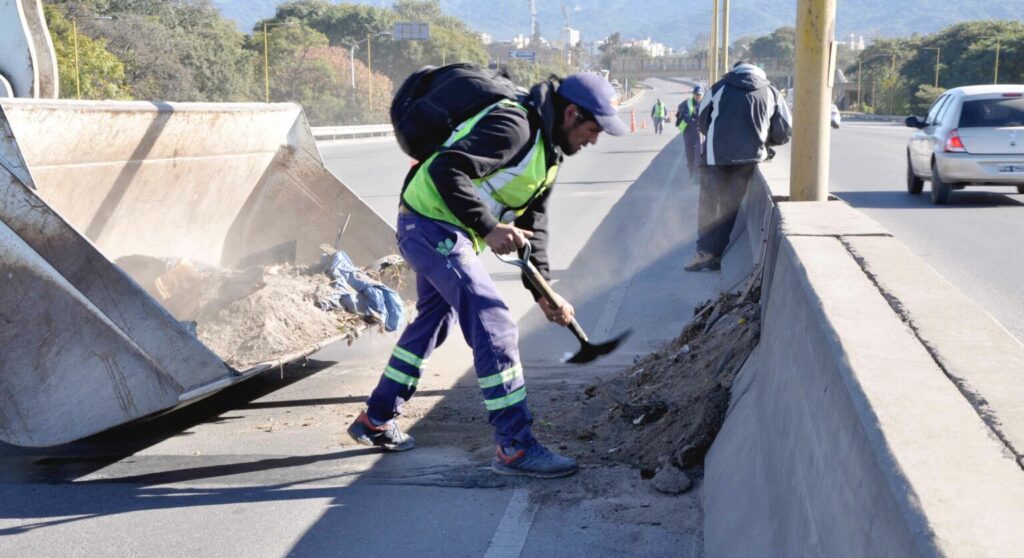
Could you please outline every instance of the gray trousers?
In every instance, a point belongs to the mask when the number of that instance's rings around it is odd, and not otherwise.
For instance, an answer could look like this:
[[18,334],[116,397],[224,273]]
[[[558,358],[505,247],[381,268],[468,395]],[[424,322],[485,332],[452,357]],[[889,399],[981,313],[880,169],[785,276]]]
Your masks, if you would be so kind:
[[757,167],[756,163],[724,166],[702,166],[701,170],[698,227],[699,238],[697,244],[698,251],[721,257],[727,247],[741,202],[747,190],[750,179]]

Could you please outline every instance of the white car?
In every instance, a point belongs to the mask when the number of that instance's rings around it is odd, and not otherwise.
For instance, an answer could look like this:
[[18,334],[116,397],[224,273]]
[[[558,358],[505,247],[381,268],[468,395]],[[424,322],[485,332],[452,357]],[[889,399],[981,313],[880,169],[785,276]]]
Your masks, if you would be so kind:
[[909,141],[907,152],[908,165],[907,188],[910,194],[922,193],[924,180],[931,180],[931,200],[938,205],[947,205],[952,191],[978,185],[1015,186],[1019,193],[1024,193],[1024,85],[986,85],[954,88],[944,93],[931,107],[925,120],[912,115],[906,119],[906,126],[917,129]]

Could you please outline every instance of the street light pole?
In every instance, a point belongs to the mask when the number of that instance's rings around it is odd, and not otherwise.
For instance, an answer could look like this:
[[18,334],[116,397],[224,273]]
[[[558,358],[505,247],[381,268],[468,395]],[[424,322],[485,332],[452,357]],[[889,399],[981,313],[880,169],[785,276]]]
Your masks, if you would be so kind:
[[941,47],[921,47],[922,50],[936,50],[935,74],[934,87],[937,88],[939,87],[940,63],[940,57]]
[[712,0],[713,4],[711,23],[711,31],[709,55],[709,85],[716,83],[718,78],[719,62],[718,51],[719,47],[718,40],[719,16],[719,0]]
[[[76,93],[76,99],[81,99],[81,76],[79,58],[78,34],[77,21],[78,17],[72,17],[73,31],[74,65],[75,63]],[[93,17],[87,17],[83,19],[100,20],[109,20],[114,19],[110,16],[95,16]]]
[[859,53],[857,62],[858,66],[857,73],[857,99],[858,111],[863,112],[862,85],[862,58]]
[[354,92],[356,88],[355,79],[355,73],[354,68],[355,52],[358,47],[358,44],[352,44],[349,49],[350,51],[350,66],[351,88]]
[[1000,49],[1000,37],[996,37],[995,67],[994,68],[994,84],[998,84],[999,67]]
[[795,201],[826,201],[828,196],[829,158],[831,137],[829,128],[833,67],[836,0],[798,0],[797,6],[795,94],[791,165],[790,200]]
[[76,92],[76,99],[81,99],[80,73],[79,58],[78,36],[77,25],[77,18],[72,18],[73,28],[74,64],[75,62]]
[[728,73],[730,65],[729,58],[730,5],[730,0],[722,0],[722,46],[721,75]]

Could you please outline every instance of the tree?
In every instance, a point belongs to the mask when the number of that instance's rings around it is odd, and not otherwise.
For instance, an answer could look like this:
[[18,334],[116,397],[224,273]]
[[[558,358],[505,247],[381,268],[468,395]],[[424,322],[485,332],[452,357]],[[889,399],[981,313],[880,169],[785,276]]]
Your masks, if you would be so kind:
[[[272,21],[297,20],[325,35],[331,46],[347,48],[353,44],[360,43],[358,56],[365,60],[367,36],[372,42],[372,65],[395,83],[400,83],[408,75],[426,64],[439,65],[445,62],[468,62],[484,66],[489,58],[480,39],[460,20],[443,14],[439,0],[397,0],[390,10],[370,6],[347,4],[331,4],[323,0],[296,0],[280,5]],[[395,41],[379,35],[391,31],[394,23],[399,22],[422,22],[430,24],[432,38],[428,41]]]
[[[86,35],[78,34],[78,51],[81,94],[84,99],[107,99],[122,100],[131,98],[131,92],[125,81],[124,64],[106,48],[106,41],[102,39],[93,39]],[[45,6],[45,15],[56,53],[60,90],[59,95],[63,98],[75,98],[77,94],[75,67],[74,37],[71,23],[54,6]]]
[[[350,52],[346,49],[330,46],[327,36],[302,24],[272,27],[268,32],[270,88],[272,101],[293,101],[302,105],[308,119],[314,125],[328,125],[378,123],[386,121],[393,85],[387,77],[377,73],[370,73],[366,65],[359,60],[355,61],[356,88],[352,88]],[[249,41],[249,47],[262,49],[262,33]]]
[[789,69],[793,68],[795,57],[795,27],[780,27],[768,35],[755,38],[749,45],[749,54],[755,61],[772,61],[779,67]]
[[[82,1],[56,1],[62,8],[79,16],[79,31],[91,36],[104,38],[108,49],[124,62],[126,80],[136,98],[181,101],[251,101],[257,93],[255,75],[252,71],[253,53],[243,50],[244,35],[235,30],[233,24],[222,17],[210,0],[86,0]],[[113,20],[97,21],[83,16],[106,16]]]

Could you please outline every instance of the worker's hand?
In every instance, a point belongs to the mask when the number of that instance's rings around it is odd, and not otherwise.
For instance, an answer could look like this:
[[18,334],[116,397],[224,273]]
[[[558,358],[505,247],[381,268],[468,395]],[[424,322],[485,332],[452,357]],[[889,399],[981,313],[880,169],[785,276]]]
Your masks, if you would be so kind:
[[533,236],[533,232],[517,228],[513,225],[501,223],[497,225],[484,239],[486,243],[495,253],[503,255],[511,253],[525,246],[528,239]]
[[548,320],[562,326],[567,326],[572,320],[574,316],[574,309],[572,305],[556,293],[555,298],[556,305],[550,304],[544,296],[538,300],[538,304]]

